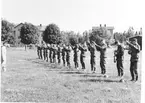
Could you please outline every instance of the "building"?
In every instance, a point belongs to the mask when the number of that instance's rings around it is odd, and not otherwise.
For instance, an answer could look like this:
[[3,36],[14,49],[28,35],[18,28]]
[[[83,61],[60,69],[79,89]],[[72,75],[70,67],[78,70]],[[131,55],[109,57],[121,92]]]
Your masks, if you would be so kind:
[[23,25],[23,23],[21,23],[16,26],[14,28],[13,33],[14,31],[14,36],[16,41],[15,42],[15,46],[18,46],[20,42],[21,38],[20,40],[20,32],[21,28]]
[[[15,42],[15,46],[17,46],[21,43],[20,40],[21,40],[20,37],[20,33],[21,27],[25,24],[21,23],[17,25],[14,27],[13,33],[14,31],[14,36],[16,41]],[[39,26],[35,26],[38,28],[39,32],[39,44],[41,44],[43,31],[44,31],[46,27],[41,25],[41,23]]]
[[[113,33],[114,27],[112,26],[106,26],[106,24],[103,26],[106,27],[109,32],[110,30],[110,32],[113,37]],[[101,27],[102,27],[101,23],[100,26],[92,27],[92,30],[99,30],[100,28]]]

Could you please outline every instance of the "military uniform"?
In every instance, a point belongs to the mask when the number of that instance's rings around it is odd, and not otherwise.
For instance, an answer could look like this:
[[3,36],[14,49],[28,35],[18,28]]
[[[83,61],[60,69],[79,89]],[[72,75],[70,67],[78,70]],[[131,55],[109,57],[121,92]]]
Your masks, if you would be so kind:
[[37,49],[37,53],[39,60],[40,58],[40,46],[38,44]]
[[70,59],[71,47],[69,46],[68,45],[65,51],[66,51],[66,58],[67,66],[70,67]]
[[[137,63],[138,63],[138,59],[139,57],[138,57],[138,54],[140,52],[140,46],[138,45],[138,43],[137,43],[137,39],[133,39],[133,41],[136,41],[136,43],[135,44],[132,44],[133,46],[130,46],[130,49],[128,53],[131,55],[131,59],[130,60],[131,63],[130,63],[130,73],[131,73],[132,79],[131,81],[134,81],[134,80],[137,81],[138,80]],[[134,47],[133,46],[134,46]]]
[[43,55],[42,57],[43,53],[42,55],[43,49],[42,51],[42,46],[40,46],[40,59],[43,59]]
[[43,47],[43,55],[45,61],[46,59],[46,47]]
[[49,48],[49,55],[50,63],[52,63],[52,53],[53,55],[52,44]]
[[46,60],[48,63],[48,51],[49,47],[46,47]]
[[61,55],[62,49],[58,44],[57,51],[57,56],[58,62],[60,65],[61,61]]
[[67,47],[63,46],[62,51],[62,56],[63,64],[65,67],[65,52],[66,48]]
[[96,68],[95,65],[96,67],[95,57],[96,59],[95,50],[96,50],[95,45],[91,44],[88,45],[88,49],[90,52],[91,56],[90,61],[91,67],[91,71],[95,72]]
[[117,50],[116,49],[115,53],[117,64],[118,76],[123,76],[123,64],[124,52],[124,48],[120,45],[118,45]]
[[80,58],[80,60],[82,67],[83,70],[87,68],[85,68],[85,62],[84,64],[85,58],[85,53],[87,50],[88,49],[84,46],[79,46],[79,50],[81,51]]
[[56,61],[57,49],[54,45],[52,50],[53,52],[53,57],[52,55],[53,59],[53,63],[56,63]]
[[76,46],[72,47],[74,54],[74,60],[75,68],[78,68],[79,67],[78,60],[78,54],[79,50],[77,45],[74,45]]
[[[103,41],[100,48],[99,47],[100,53],[100,64],[101,70],[101,74],[106,74],[106,66],[105,68],[106,60],[105,62],[106,54],[106,50],[107,46],[105,42],[104,44]],[[97,46],[96,48],[98,48]]]

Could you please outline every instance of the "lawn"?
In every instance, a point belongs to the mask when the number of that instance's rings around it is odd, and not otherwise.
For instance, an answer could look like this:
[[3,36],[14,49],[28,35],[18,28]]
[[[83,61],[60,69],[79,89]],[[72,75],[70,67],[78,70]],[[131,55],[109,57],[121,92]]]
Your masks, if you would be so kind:
[[[1,102],[38,102],[61,103],[140,103],[141,91],[141,70],[140,59],[138,69],[139,75],[139,81],[135,82],[135,83],[130,81],[131,78],[129,70],[130,64],[130,57],[125,50],[124,63],[124,67],[125,77],[124,75],[125,82],[123,83],[119,82],[120,77],[117,77],[117,72],[116,65],[113,61],[113,49],[108,49],[107,52],[106,67],[108,78],[105,78],[100,75],[99,56],[100,55],[97,51],[96,63],[97,73],[93,74],[89,73],[90,69],[90,64],[89,51],[87,54],[86,61],[86,66],[88,73],[79,72],[74,69],[73,57],[71,57],[71,61],[72,67],[70,71],[68,68],[61,65],[55,64],[51,64],[48,62],[38,59],[36,54],[36,50],[32,50],[24,51],[24,48],[7,48],[7,71],[1,73]],[[141,58],[141,52],[140,55]]]

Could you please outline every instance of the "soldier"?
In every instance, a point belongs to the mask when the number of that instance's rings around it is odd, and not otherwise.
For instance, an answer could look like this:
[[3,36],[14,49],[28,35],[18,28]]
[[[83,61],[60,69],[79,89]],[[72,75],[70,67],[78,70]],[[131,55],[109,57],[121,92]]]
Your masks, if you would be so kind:
[[72,49],[74,53],[74,61],[75,67],[77,70],[79,66],[78,61],[78,55],[79,49],[77,44],[74,45],[76,46],[72,46]]
[[62,49],[60,45],[58,43],[57,48],[57,56],[58,62],[60,65],[61,61],[61,55]]
[[137,39],[134,38],[132,41],[132,43],[131,43],[127,41],[128,46],[129,44],[130,50],[128,52],[131,56],[130,63],[131,61],[130,66],[130,72],[132,77],[131,81],[137,81],[138,80],[138,76],[137,67],[138,60],[139,56],[138,58],[138,54],[140,51],[140,47],[137,42]]
[[52,49],[52,45],[51,43],[49,49],[48,47],[49,51],[49,55],[50,63],[52,63],[52,56],[53,50]]
[[119,43],[119,41],[116,42],[117,46],[117,50],[114,51],[114,56],[116,57],[114,61],[114,62],[118,62],[117,63],[118,77],[119,76],[123,77],[124,72],[123,74],[123,62],[124,54],[124,50],[123,46]]
[[67,45],[65,52],[66,50],[66,59],[67,65],[70,69],[71,64],[70,66],[70,59],[71,49],[70,45]]
[[46,50],[46,60],[48,63],[48,55],[49,45],[47,43]]
[[95,59],[96,55],[95,54],[96,49],[95,46],[91,40],[91,43],[87,43],[88,49],[90,51],[91,57],[90,61],[92,74],[93,72],[94,74],[96,69],[95,65],[96,67]]
[[39,45],[35,45],[37,46],[37,53],[39,60],[40,58],[40,46]]
[[42,52],[43,52],[42,47],[41,45],[40,48],[40,59],[43,59]]
[[42,59],[46,60],[46,46],[44,44],[43,49],[43,56],[44,58]]
[[83,45],[79,45],[79,49],[81,52],[80,57],[80,61],[82,66],[82,70],[83,70],[87,69],[85,67],[85,62],[84,64],[85,58],[85,53],[87,50],[86,45],[84,43]]
[[106,66],[105,68],[106,61],[105,60],[106,56],[106,52],[107,46],[104,39],[103,41],[102,39],[101,44],[101,46],[96,44],[94,41],[94,45],[95,43],[97,50],[99,47],[100,53],[100,63],[101,71],[101,75],[102,73],[104,77],[107,77],[106,72]]
[[53,44],[53,49],[52,47],[53,54],[52,58],[53,56],[53,63],[56,63],[56,61],[57,49],[56,44]]
[[63,64],[65,67],[65,54],[66,48],[64,43],[62,46],[62,56]]

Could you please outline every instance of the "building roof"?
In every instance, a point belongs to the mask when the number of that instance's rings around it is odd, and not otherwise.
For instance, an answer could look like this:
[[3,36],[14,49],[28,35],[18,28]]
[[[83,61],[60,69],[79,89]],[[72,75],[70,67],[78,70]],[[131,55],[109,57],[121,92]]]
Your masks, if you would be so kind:
[[[113,29],[112,30],[115,28],[112,26],[108,26],[106,28],[109,30]],[[101,27],[99,26],[94,27],[96,26],[92,27],[92,29],[99,29]]]
[[37,26],[37,27],[40,31],[44,31],[46,27],[47,26]]
[[21,23],[17,25],[13,28],[16,28],[20,26],[21,25],[23,25],[23,23]]

